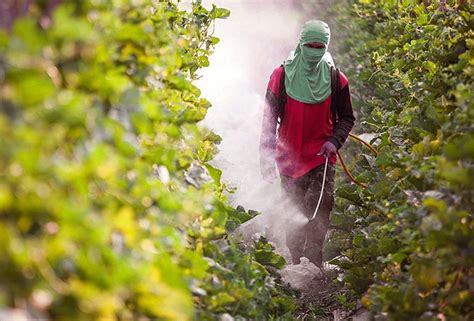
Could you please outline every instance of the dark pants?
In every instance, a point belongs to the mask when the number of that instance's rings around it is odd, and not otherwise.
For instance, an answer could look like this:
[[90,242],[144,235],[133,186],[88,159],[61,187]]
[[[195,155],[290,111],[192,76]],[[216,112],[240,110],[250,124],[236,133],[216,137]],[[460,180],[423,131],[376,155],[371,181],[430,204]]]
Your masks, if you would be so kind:
[[[322,249],[329,224],[329,216],[334,204],[334,187],[335,165],[328,164],[324,191],[320,206],[315,220],[292,229],[286,229],[286,242],[291,254],[293,264],[298,264],[300,257],[307,257],[311,262],[320,267],[322,264]],[[320,194],[324,170],[324,164],[313,169],[304,175],[295,179],[293,178],[281,175],[281,185],[284,192],[307,218],[311,218],[314,213]]]

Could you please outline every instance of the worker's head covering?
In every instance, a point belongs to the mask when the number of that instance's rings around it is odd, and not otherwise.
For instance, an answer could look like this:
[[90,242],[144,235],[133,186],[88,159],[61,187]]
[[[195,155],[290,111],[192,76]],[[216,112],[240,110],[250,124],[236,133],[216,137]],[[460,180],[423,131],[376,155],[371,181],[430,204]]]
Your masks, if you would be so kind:
[[[288,95],[297,100],[306,103],[318,103],[324,101],[331,93],[331,84],[330,69],[334,64],[332,57],[327,50],[330,39],[330,30],[328,25],[324,22],[317,20],[312,20],[305,23],[300,34],[299,42],[296,49],[290,53],[290,55],[284,63],[285,73],[285,87]],[[326,48],[311,48],[303,45],[313,42],[318,42],[324,44]]]

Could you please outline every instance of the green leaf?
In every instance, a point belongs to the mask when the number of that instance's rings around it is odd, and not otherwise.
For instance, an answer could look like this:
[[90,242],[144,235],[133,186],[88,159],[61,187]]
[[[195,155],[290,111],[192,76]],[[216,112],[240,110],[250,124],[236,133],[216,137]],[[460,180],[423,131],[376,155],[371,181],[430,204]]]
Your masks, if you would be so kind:
[[220,8],[214,7],[212,11],[211,12],[211,17],[216,18],[226,18],[230,16],[230,10],[224,8]]
[[352,241],[355,246],[361,246],[365,238],[365,236],[361,234],[358,234],[353,237]]

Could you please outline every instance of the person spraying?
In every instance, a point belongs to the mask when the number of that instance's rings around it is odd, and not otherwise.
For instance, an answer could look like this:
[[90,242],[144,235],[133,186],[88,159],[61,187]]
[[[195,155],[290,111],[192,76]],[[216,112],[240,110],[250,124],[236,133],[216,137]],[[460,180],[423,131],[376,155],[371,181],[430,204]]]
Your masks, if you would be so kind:
[[[342,147],[354,125],[355,119],[353,112],[348,80],[344,73],[338,71],[336,81],[334,79],[335,66],[331,55],[328,50],[330,39],[330,28],[324,21],[312,20],[305,23],[301,31],[297,47],[290,54],[283,64],[274,70],[270,77],[267,88],[260,140],[260,168],[263,179],[269,182],[275,182],[278,171],[283,192],[292,200],[307,220],[296,229],[286,232],[286,242],[294,264],[298,264],[301,257],[305,257],[317,266],[322,267],[322,248],[329,224],[329,216],[334,204],[334,184],[336,153]],[[335,84],[339,87],[334,95]],[[318,206],[317,216],[313,215]]]

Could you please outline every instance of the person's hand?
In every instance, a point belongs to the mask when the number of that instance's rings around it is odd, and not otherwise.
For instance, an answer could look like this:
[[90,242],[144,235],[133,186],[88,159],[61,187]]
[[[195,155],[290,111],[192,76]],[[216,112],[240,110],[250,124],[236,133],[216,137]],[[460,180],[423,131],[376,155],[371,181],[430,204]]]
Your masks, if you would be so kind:
[[336,154],[337,153],[337,149],[335,145],[332,143],[328,141],[326,142],[325,142],[321,148],[320,152],[316,155],[322,155],[328,158]]

